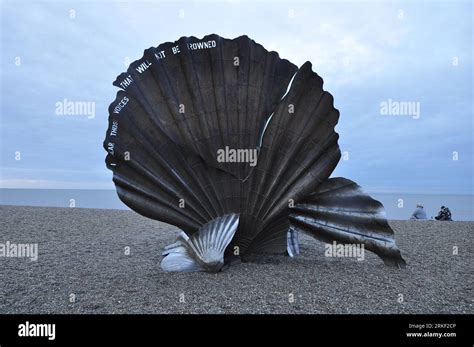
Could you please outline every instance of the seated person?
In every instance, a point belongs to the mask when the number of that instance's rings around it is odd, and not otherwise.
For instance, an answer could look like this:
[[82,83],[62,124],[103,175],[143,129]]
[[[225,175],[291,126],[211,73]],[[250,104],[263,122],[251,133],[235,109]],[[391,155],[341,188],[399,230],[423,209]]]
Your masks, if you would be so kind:
[[451,221],[451,213],[448,207],[442,206],[441,205],[441,209],[437,216],[435,218],[436,220],[447,221]]
[[417,203],[415,211],[412,214],[410,218],[410,219],[415,220],[421,219],[422,220],[426,220],[427,218],[427,216],[422,204],[421,203]]

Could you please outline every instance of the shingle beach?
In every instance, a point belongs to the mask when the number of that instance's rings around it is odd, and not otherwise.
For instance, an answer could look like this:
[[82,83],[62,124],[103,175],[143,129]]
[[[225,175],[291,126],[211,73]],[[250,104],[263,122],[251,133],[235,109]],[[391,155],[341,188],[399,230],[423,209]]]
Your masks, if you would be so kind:
[[474,252],[474,222],[402,221],[389,221],[395,232],[396,241],[408,265],[403,269],[386,267],[376,255],[366,251],[363,262],[352,258],[326,258],[324,244],[306,236],[301,236],[301,255],[295,259],[280,255],[254,256],[217,274],[199,273],[165,273],[160,268],[161,250],[174,241],[179,230],[172,226],[145,218],[131,211],[66,208],[0,206],[0,243],[38,243],[38,261],[15,257],[0,257],[0,314],[25,313],[66,313],[71,314],[94,313],[300,313],[321,314],[330,313],[373,314],[406,313],[474,313],[473,294]]

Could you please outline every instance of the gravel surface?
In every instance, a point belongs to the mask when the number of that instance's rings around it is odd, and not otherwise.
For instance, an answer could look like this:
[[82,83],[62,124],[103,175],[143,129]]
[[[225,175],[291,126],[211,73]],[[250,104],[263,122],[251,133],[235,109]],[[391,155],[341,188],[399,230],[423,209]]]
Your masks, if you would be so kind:
[[[473,237],[474,222],[398,221],[389,222],[395,231],[397,243],[408,265],[405,269],[389,268],[375,255],[366,251],[364,261],[348,258],[329,258],[324,255],[325,245],[307,236],[301,236],[301,256],[294,259],[284,256],[269,255],[253,257],[218,274],[198,273],[164,273],[159,266],[163,247],[175,241],[178,228],[145,218],[131,211],[111,210],[0,206],[0,243],[38,243],[38,261],[22,258],[0,257],[0,313],[269,313],[464,313],[473,314]],[[125,254],[128,246],[131,254]],[[458,254],[453,254],[456,245]]]

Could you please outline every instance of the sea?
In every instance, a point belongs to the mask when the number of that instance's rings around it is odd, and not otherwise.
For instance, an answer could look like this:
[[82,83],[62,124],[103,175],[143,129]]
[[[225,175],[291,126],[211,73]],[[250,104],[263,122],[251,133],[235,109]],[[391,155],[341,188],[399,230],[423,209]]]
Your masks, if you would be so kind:
[[[115,190],[91,190],[69,189],[0,189],[0,205],[42,206],[49,207],[85,208],[108,209],[121,209],[125,210],[130,209],[120,201]],[[386,213],[388,219],[397,220],[404,220],[408,219],[415,208],[417,203],[422,203],[427,214],[428,218],[434,218],[442,205],[449,207],[451,211],[453,220],[464,221],[474,221],[474,195],[446,195],[402,193],[372,193],[368,192],[370,196],[378,200],[384,205]]]

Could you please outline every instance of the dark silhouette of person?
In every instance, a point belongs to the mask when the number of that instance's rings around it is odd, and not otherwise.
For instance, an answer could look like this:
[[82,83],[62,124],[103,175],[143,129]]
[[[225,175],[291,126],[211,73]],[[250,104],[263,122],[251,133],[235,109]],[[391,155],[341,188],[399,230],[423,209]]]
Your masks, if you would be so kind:
[[451,214],[451,213],[448,207],[442,206],[441,205],[441,210],[439,211],[438,216],[435,217],[436,220],[445,221],[452,221]]

